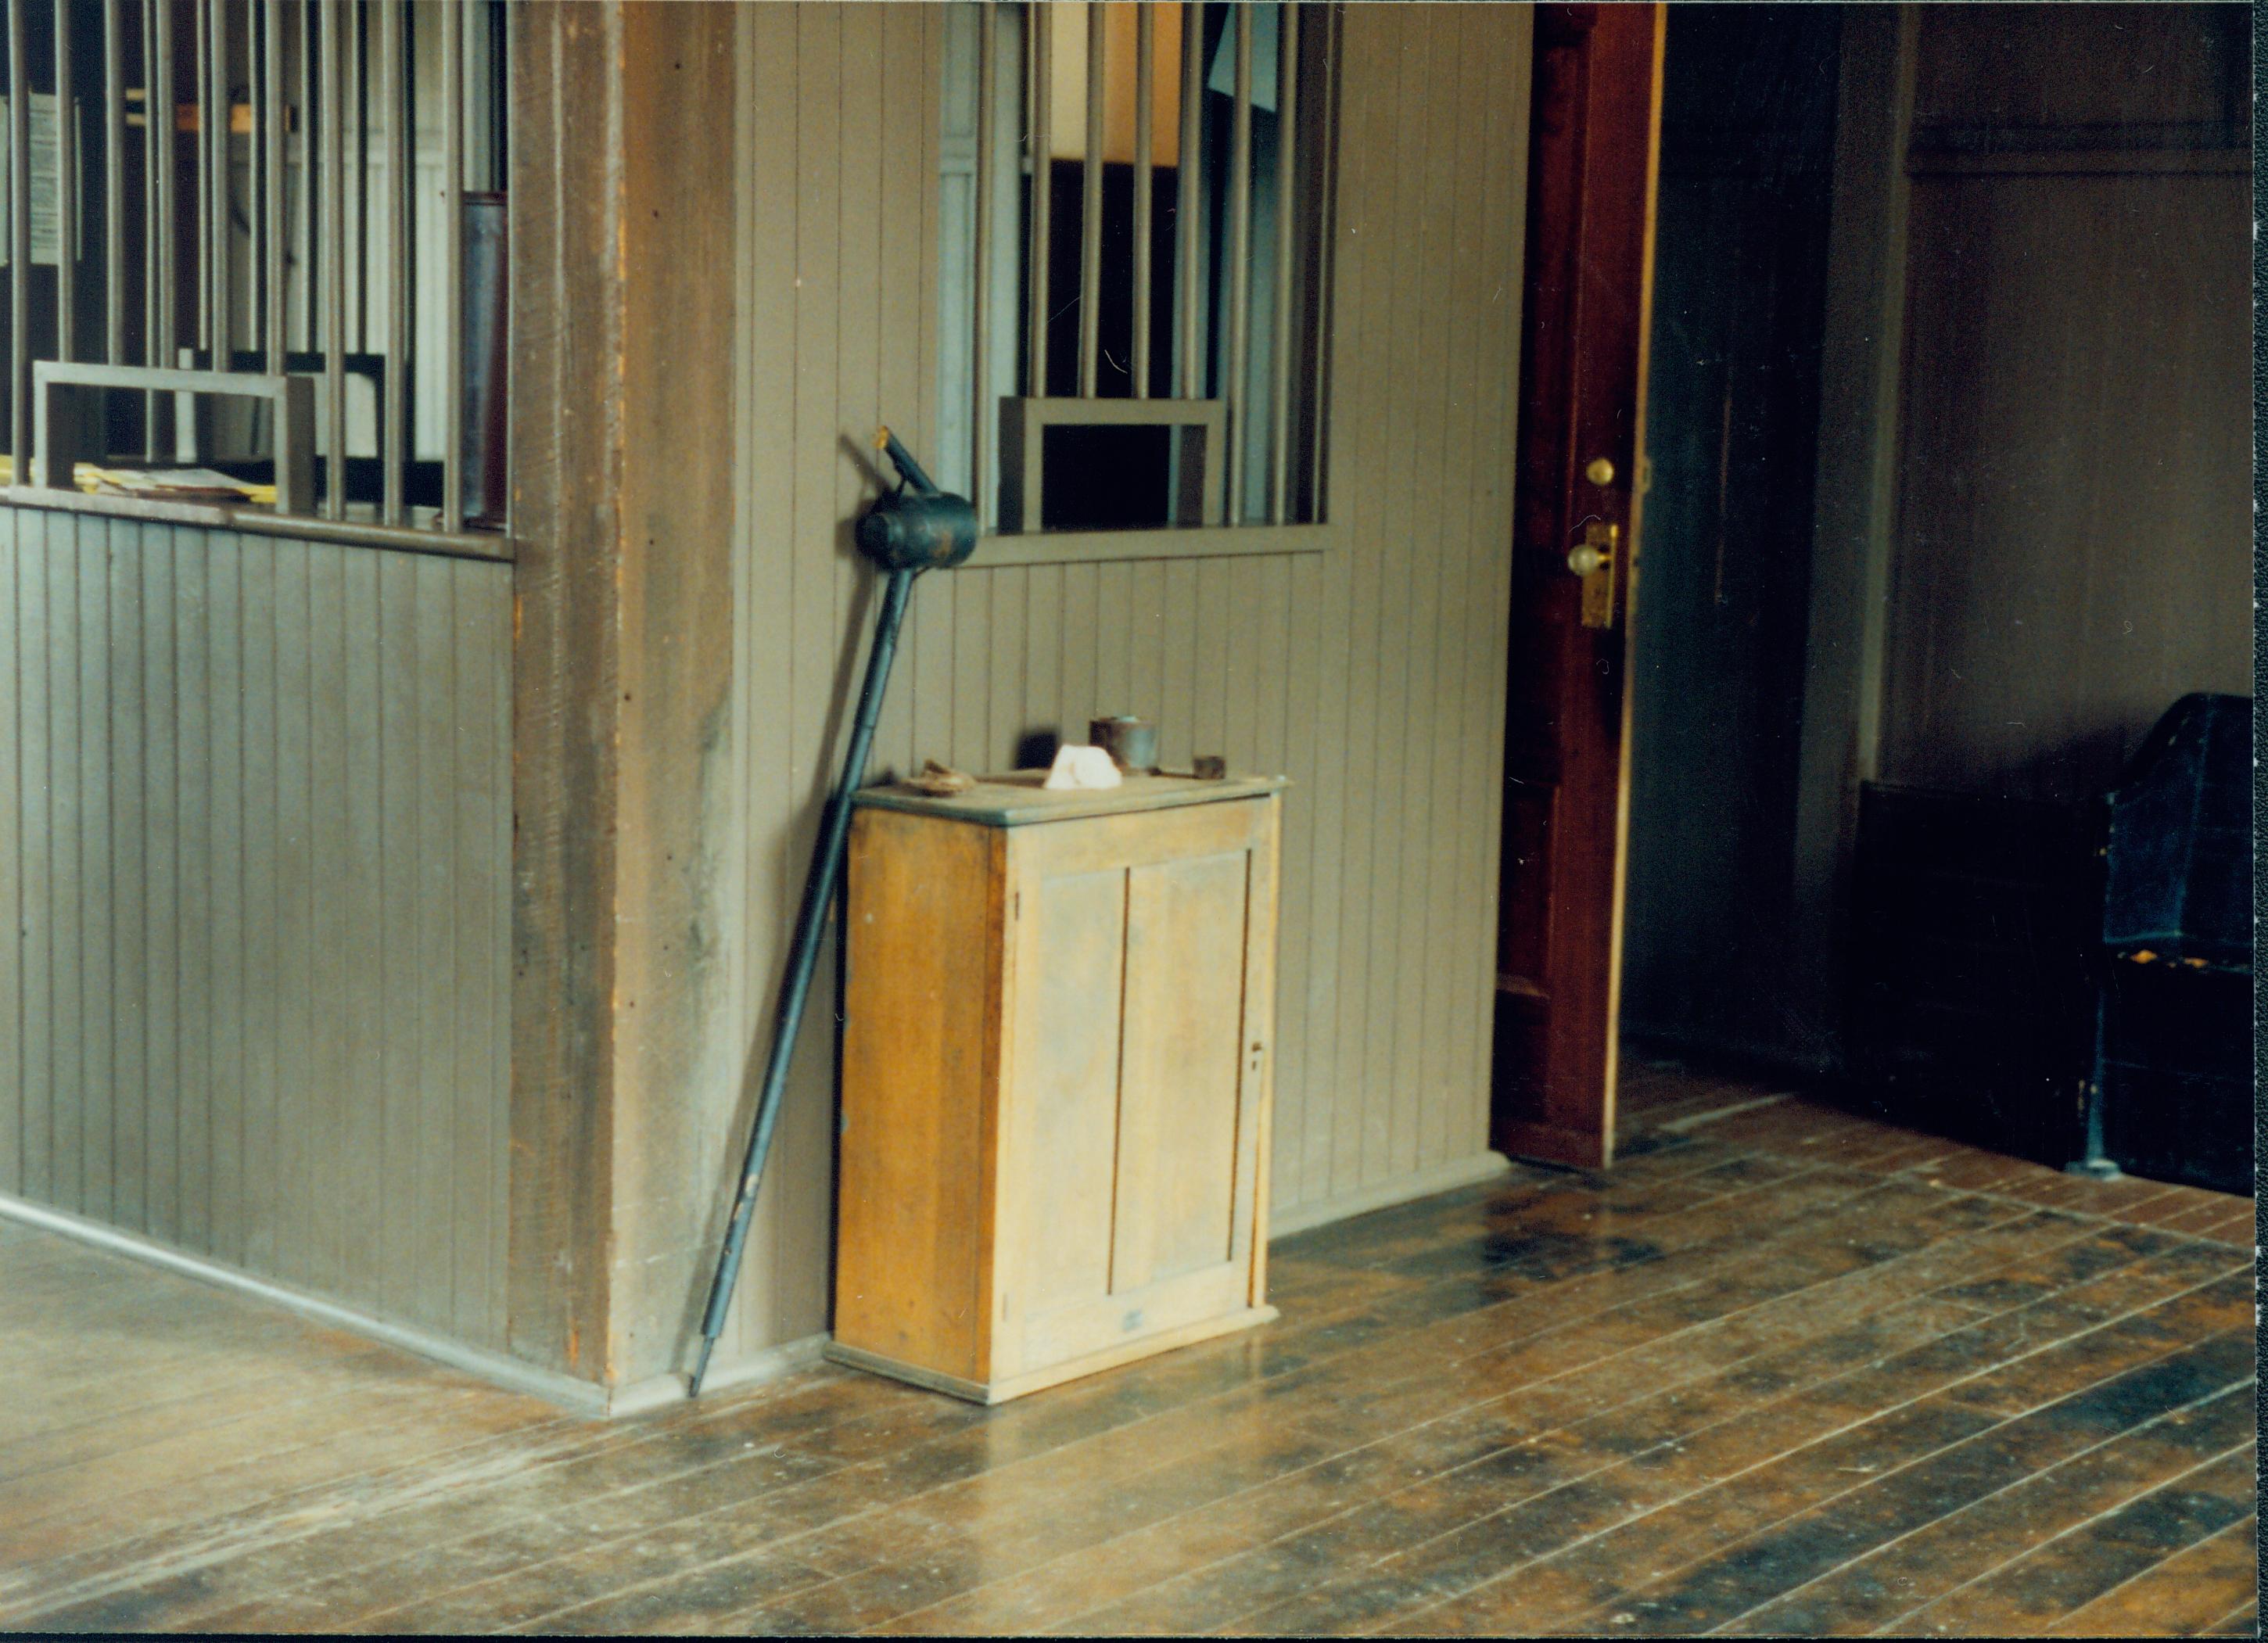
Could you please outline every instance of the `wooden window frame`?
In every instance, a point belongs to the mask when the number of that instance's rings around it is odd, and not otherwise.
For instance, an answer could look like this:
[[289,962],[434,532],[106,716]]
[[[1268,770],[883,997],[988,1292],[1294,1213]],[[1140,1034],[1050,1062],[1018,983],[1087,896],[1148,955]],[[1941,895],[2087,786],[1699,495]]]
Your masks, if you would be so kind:
[[[1251,358],[1253,11],[1240,5],[1228,11],[1236,70],[1224,190],[1228,282],[1219,313],[1202,314],[1189,284],[1154,299],[1149,284],[1152,96],[1158,71],[1181,77],[1182,155],[1204,151],[1204,0],[1183,4],[1182,63],[1155,62],[1153,8],[1137,11],[1137,56],[1132,392],[1118,396],[1095,392],[1104,37],[1103,7],[1089,7],[1078,394],[1035,394],[1046,379],[1046,263],[1050,254],[1049,101],[1035,88],[1052,84],[1053,17],[1046,7],[1024,6],[1021,93],[1028,111],[1019,163],[1034,188],[1021,254],[1022,288],[1014,304],[1025,355],[1015,371],[1025,394],[994,396],[1002,372],[990,286],[1006,254],[994,250],[993,226],[1003,216],[999,7],[988,0],[978,7],[968,379],[947,396],[968,400],[968,486],[983,526],[978,565],[1082,564],[1328,551],[1340,536],[1328,507],[1331,225],[1336,187],[1339,18],[1336,6],[1286,2],[1277,11],[1276,108],[1295,140],[1278,144],[1266,389],[1248,407]],[[1198,522],[1105,529],[1041,529],[1038,439],[1048,426],[1152,424],[1212,425],[1204,484],[1220,493]],[[1203,399],[1150,396],[1150,332],[1154,315],[1164,315],[1177,389],[1226,343],[1228,360],[1218,369],[1233,392]],[[1197,238],[1204,185],[1184,182],[1177,266],[1203,267]],[[1256,457],[1265,518],[1235,518],[1249,494],[1244,469]],[[1302,415],[1294,416],[1291,373],[1298,358]]]

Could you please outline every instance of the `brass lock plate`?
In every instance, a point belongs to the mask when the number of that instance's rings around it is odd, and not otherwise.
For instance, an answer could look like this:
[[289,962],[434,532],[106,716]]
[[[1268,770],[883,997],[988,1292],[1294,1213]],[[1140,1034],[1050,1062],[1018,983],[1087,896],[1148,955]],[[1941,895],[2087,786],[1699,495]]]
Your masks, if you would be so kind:
[[1604,629],[1613,625],[1619,543],[1619,527],[1614,524],[1595,519],[1587,522],[1580,545],[1571,556],[1571,569],[1579,557],[1581,564],[1591,567],[1580,571],[1581,582],[1580,622],[1587,628]]

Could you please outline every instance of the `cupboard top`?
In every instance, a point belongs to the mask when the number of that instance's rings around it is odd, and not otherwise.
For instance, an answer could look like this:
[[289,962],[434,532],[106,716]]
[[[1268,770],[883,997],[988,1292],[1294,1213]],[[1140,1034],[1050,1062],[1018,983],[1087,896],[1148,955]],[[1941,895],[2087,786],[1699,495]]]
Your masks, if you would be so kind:
[[1288,785],[1281,776],[1240,776],[1215,781],[1170,776],[1126,777],[1118,787],[1104,790],[1046,790],[1043,785],[1046,771],[1028,770],[979,777],[975,787],[959,794],[936,797],[901,783],[862,789],[855,797],[857,806],[897,810],[988,826],[1008,827],[1254,798],[1274,792]]

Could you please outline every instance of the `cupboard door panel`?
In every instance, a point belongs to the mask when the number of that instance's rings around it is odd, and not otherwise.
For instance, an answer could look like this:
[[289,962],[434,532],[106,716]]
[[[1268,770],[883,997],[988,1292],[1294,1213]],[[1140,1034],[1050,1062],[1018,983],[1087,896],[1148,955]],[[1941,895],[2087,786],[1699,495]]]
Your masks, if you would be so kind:
[[1108,1291],[1117,1296],[1235,1259],[1241,1052],[1250,856],[1238,852],[1140,866],[1128,874],[1122,1066],[1120,1075],[1115,1231]]
[[846,976],[836,1334],[855,1346],[966,1379],[981,1374],[987,1353],[983,1315],[990,1284],[983,1265],[986,1226],[984,1108],[998,1052],[991,1022],[999,1006],[998,840],[977,829],[938,826],[921,818],[863,809],[853,818],[847,917],[853,934]]
[[1022,881],[1019,917],[1026,928],[1019,947],[1012,1160],[1015,1275],[1004,1298],[1006,1318],[1027,1320],[1108,1292],[1111,1258],[1112,1144],[1117,1119],[1121,997],[1126,930],[1126,874],[1116,870],[1057,876],[1035,873]]

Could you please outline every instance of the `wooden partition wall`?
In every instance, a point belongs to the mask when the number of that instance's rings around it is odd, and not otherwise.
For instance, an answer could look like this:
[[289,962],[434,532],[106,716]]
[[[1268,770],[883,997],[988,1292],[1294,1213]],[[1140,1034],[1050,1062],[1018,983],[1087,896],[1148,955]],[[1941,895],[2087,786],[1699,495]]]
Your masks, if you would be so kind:
[[[1338,539],[1324,552],[1008,566],[970,565],[923,582],[877,745],[877,763],[903,770],[931,756],[971,770],[1001,769],[1101,711],[1133,711],[1159,722],[1165,760],[1219,751],[1235,770],[1287,774],[1273,1188],[1278,1231],[1488,1171],[1485,1127],[1529,25],[1524,7],[1350,7],[1344,16],[1329,491]],[[849,549],[847,525],[874,487],[861,446],[885,421],[925,449],[939,403],[935,306],[942,15],[933,7],[809,5],[747,10],[740,55],[739,524],[733,539],[731,728],[700,810],[711,825],[719,976],[711,1017],[730,1050],[645,1140],[681,1122],[681,1170],[722,1194],[799,880],[872,608],[872,580]],[[831,1050],[809,1045],[791,1095],[728,1350],[744,1354],[823,1329],[831,1211]],[[637,1225],[618,1224],[623,1263],[678,1274],[628,1326],[655,1339],[679,1327],[714,1205],[652,1200]]]
[[[31,870],[0,873],[0,893],[44,910],[40,944],[0,945],[0,1037],[27,1047],[0,1111],[0,1188],[120,1224],[378,1318],[401,1318],[608,1401],[666,1394],[699,1315],[800,881],[873,611],[849,525],[876,488],[868,441],[884,421],[929,450],[939,402],[937,262],[943,13],[934,6],[601,4],[512,9],[512,563],[485,564],[14,510],[0,517],[0,711],[47,727],[102,686],[102,711],[0,758],[0,828]],[[1156,719],[1168,762],[1218,751],[1239,770],[1286,775],[1273,1192],[1278,1231],[1490,1173],[1485,1124],[1529,36],[1524,7],[1353,6],[1344,16],[1329,477],[1333,540],[1320,551],[970,566],[924,580],[878,745],[879,764],[1000,769],[1103,711]],[[834,966],[824,964],[718,1376],[792,1360],[827,1327],[833,1182]],[[91,1048],[139,1079],[86,1080]]]
[[492,1352],[505,1345],[504,1205],[508,969],[510,566],[502,564],[31,507],[0,507],[0,1193],[384,1320]]

